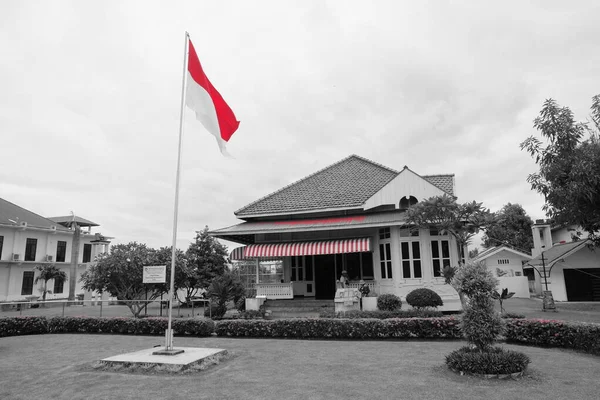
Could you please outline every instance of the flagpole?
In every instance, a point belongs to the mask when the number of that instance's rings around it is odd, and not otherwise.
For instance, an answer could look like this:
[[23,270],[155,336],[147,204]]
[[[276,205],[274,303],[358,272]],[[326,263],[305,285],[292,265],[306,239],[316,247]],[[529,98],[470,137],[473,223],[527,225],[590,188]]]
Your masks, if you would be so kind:
[[183,68],[182,85],[180,111],[179,137],[177,167],[175,193],[173,231],[172,254],[170,280],[169,299],[168,322],[168,327],[165,336],[165,351],[170,352],[174,352],[173,345],[172,316],[172,305],[174,294],[174,282],[176,258],[176,245],[177,235],[178,213],[180,174],[182,146],[182,140],[184,128],[184,112],[186,92],[188,61],[189,34],[186,30],[185,35],[184,58]]

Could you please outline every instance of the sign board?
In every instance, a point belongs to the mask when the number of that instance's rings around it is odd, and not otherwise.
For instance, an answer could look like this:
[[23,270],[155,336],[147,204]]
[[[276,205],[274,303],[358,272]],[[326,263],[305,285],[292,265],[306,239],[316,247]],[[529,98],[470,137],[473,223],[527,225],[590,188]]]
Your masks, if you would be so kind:
[[166,268],[165,264],[160,266],[143,266],[143,283],[166,283]]

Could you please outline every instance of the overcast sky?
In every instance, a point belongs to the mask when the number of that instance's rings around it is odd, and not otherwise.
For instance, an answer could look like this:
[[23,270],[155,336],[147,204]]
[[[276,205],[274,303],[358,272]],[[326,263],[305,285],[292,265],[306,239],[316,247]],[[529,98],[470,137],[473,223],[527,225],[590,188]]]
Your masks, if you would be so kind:
[[592,95],[600,93],[600,3],[596,1],[477,2],[473,1],[167,1],[5,1],[0,2],[0,197],[44,216],[68,215],[72,211],[101,225],[97,230],[116,239],[112,243],[137,241],[156,247],[171,245],[184,35],[188,30],[206,73],[242,122],[228,147],[235,160],[222,158],[213,137],[186,111],[177,247],[186,248],[196,232],[207,224],[212,230],[238,223],[232,212],[263,196],[354,153],[397,170],[406,165],[419,174],[455,173],[459,202],[477,200],[494,212],[509,202],[522,204],[533,219],[543,217],[543,199],[531,190],[525,178],[538,168],[518,144],[535,132],[531,123],[549,96],[572,109],[579,121],[588,118]]

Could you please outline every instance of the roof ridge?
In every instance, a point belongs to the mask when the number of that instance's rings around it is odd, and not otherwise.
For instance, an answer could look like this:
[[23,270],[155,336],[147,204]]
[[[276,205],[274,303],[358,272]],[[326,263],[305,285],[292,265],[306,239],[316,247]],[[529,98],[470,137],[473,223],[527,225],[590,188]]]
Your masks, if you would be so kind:
[[53,221],[48,218],[34,212],[16,204],[3,198],[0,198],[2,200],[18,208],[27,212],[35,215],[48,221],[50,224],[55,226],[58,225],[55,221]]
[[285,186],[262,197],[254,201],[235,211],[234,210],[234,215],[237,215],[244,210],[261,201],[265,199],[283,191],[294,185],[307,180],[333,167],[353,158],[370,163],[376,166],[387,170],[396,174],[399,174],[399,172],[392,169],[355,154],[350,154],[352,155],[346,157],[315,172],[309,175],[295,181]]
[[453,173],[448,173],[446,174],[436,174],[420,175],[423,177],[431,177],[448,176],[455,176],[455,174]]
[[405,165],[404,168],[410,171],[422,179],[426,181],[443,192],[450,196],[455,197],[454,192],[454,183],[453,181],[452,188],[452,193],[449,193],[449,192],[438,185],[426,179],[426,177],[448,176],[450,176],[454,177],[454,174],[436,175],[422,175],[412,170],[412,169]]

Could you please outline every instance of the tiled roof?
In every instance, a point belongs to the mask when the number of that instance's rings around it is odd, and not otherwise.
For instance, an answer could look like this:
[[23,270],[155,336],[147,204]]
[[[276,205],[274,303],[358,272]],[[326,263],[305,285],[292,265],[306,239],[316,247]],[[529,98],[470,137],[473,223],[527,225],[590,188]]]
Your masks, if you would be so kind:
[[375,227],[402,224],[406,219],[406,214],[402,211],[395,211],[391,212],[341,217],[306,219],[274,221],[246,222],[225,228],[220,229],[210,232],[213,236],[226,238],[229,235],[240,235],[275,232],[300,232],[335,229],[351,229],[377,226]]
[[393,170],[358,156],[352,155],[342,160],[260,199],[236,211],[235,214],[239,217],[300,211],[358,207],[398,175],[398,171]]
[[433,175],[421,176],[426,180],[444,191],[450,195],[454,197],[454,174],[445,174],[441,175]]
[[47,218],[41,216],[14,204],[1,198],[0,199],[0,224],[12,225],[19,226],[21,223],[26,222],[27,226],[51,229],[52,226],[56,226],[57,231],[68,231],[68,229]]

